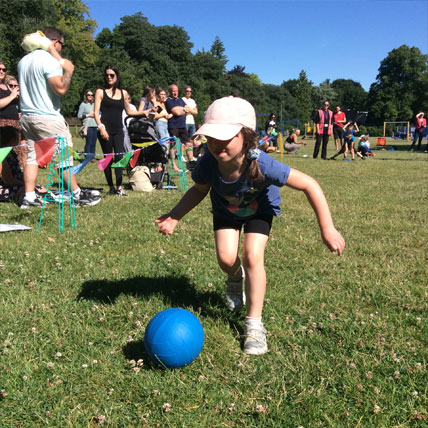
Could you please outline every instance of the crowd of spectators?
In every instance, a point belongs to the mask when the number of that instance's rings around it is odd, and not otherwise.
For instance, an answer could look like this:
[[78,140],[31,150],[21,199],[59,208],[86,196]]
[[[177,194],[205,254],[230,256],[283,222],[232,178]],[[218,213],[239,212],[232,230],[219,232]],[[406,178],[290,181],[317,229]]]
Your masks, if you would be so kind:
[[[64,41],[64,35],[52,27],[45,31],[47,39],[46,45],[40,49],[35,48],[22,59],[18,68],[21,87],[15,77],[7,74],[6,64],[0,60],[0,148],[14,147],[0,165],[0,200],[7,200],[13,197],[24,208],[41,205],[40,198],[46,190],[36,185],[38,167],[35,159],[34,142],[50,135],[64,136],[72,147],[71,135],[60,113],[60,99],[68,90],[74,70],[73,64],[60,56]],[[204,144],[198,136],[194,138],[197,128],[195,117],[198,113],[197,103],[192,97],[192,87],[186,86],[181,94],[177,84],[171,84],[168,89],[147,85],[139,99],[138,108],[132,104],[130,94],[121,86],[120,71],[116,66],[108,65],[104,71],[104,86],[95,90],[86,89],[77,115],[82,122],[80,134],[85,140],[84,154],[88,162],[95,162],[97,140],[104,155],[112,156],[112,161],[119,162],[125,154],[133,149],[128,132],[129,117],[141,118],[153,124],[161,141],[174,136],[174,142],[170,143],[168,152],[172,171],[179,172],[176,160],[178,143],[187,158],[186,169],[192,170]],[[333,133],[337,152],[330,160],[343,153],[346,160],[349,151],[352,161],[357,156],[363,158],[371,154],[368,136],[361,136],[358,148],[354,148],[355,134],[359,131],[356,123],[348,121],[344,112],[336,105],[334,114],[328,101],[324,101],[321,108],[315,112],[314,121],[316,132],[313,159],[317,158],[321,148],[321,159],[326,159],[328,139]],[[260,148],[268,152],[278,151],[278,127],[275,114],[271,112],[260,134]],[[110,163],[104,170],[105,178],[111,195],[127,196],[123,183],[123,167],[114,167],[115,184]],[[295,128],[282,143],[285,154],[296,154],[305,141],[299,140],[300,130]],[[82,192],[72,174],[71,188],[83,205],[93,205],[99,201],[99,195]],[[417,141],[420,149],[426,122],[423,112],[416,115],[416,129],[411,150],[415,148]],[[37,73],[35,64],[43,68],[44,76]]]

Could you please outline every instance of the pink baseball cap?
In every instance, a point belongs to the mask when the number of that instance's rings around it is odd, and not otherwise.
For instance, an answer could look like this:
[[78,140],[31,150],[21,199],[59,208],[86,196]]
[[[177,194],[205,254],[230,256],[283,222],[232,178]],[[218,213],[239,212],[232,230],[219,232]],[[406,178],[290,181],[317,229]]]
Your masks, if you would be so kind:
[[214,138],[220,140],[228,140],[236,136],[243,127],[247,127],[253,130],[256,130],[256,115],[253,106],[247,101],[238,97],[230,96],[215,100],[208,108],[205,114],[204,123],[197,131],[194,135],[202,135]]

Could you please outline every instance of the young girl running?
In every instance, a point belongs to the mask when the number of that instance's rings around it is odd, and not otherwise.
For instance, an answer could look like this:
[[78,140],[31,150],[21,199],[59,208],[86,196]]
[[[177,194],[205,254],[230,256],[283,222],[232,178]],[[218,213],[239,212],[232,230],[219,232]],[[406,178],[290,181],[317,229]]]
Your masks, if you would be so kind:
[[[240,98],[226,97],[213,102],[206,112],[204,125],[195,133],[206,137],[209,151],[198,161],[192,174],[195,183],[171,211],[155,220],[161,233],[171,235],[174,231],[180,219],[203,200],[209,191],[212,203],[213,223],[217,257],[220,268],[227,274],[225,302],[230,310],[239,310],[246,303],[244,353],[258,355],[267,353],[266,332],[261,319],[266,286],[266,276],[264,264],[264,253],[270,232],[273,216],[279,215],[281,198],[278,187],[285,185],[305,193],[316,214],[321,232],[322,240],[329,249],[341,255],[345,246],[345,240],[334,227],[326,199],[318,183],[307,175],[279,162],[257,149],[256,118],[254,109],[250,103]],[[241,227],[244,228],[242,259],[238,255]],[[243,284],[245,280],[245,293],[243,293]]]

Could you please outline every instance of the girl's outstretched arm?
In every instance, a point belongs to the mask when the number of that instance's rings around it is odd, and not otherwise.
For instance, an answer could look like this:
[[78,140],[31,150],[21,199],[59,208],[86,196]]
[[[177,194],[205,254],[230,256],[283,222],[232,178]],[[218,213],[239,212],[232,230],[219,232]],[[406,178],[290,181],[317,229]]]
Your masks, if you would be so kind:
[[294,189],[302,191],[305,193],[316,215],[324,244],[333,252],[337,252],[340,256],[345,248],[345,240],[335,228],[331,216],[327,201],[323,192],[317,181],[311,177],[295,169],[291,169],[286,185]]
[[163,215],[155,220],[161,233],[168,235],[172,235],[177,225],[179,220],[201,202],[210,190],[210,185],[202,185],[196,183],[190,188],[174,208],[168,213]]

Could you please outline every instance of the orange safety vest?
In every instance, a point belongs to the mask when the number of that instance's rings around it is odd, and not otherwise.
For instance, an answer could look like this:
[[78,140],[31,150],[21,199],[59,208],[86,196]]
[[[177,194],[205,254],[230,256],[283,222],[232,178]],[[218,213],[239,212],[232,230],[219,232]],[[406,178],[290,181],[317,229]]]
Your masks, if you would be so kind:
[[[325,127],[324,120],[325,115],[324,114],[324,110],[320,109],[319,108],[318,112],[320,120],[319,126],[319,130],[318,133],[323,135]],[[331,135],[332,131],[332,122],[333,112],[330,110],[328,110],[329,116],[329,121],[327,131],[328,135]]]

